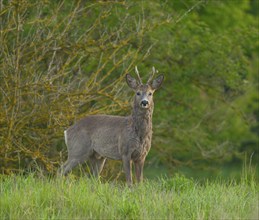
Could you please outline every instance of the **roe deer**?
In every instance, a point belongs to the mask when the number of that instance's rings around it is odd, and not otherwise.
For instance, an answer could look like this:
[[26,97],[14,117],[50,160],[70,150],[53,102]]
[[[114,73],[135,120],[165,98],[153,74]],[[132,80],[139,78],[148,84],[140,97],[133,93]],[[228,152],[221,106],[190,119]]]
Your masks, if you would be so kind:
[[136,66],[135,69],[138,79],[137,80],[127,73],[126,77],[126,81],[129,87],[135,91],[135,95],[133,105],[133,109],[131,115],[127,117],[106,115],[94,115],[85,117],[69,128],[64,132],[66,145],[68,150],[68,159],[61,168],[61,174],[66,175],[73,167],[86,161],[89,162],[92,175],[98,177],[103,168],[106,158],[117,160],[122,160],[127,183],[130,187],[132,184],[132,176],[131,172],[132,162],[133,160],[135,167],[136,178],[139,183],[143,178],[143,168],[146,157],[151,147],[152,131],[152,117],[154,105],[153,100],[153,94],[162,84],[164,77],[163,75],[159,75],[156,79],[152,79],[156,71],[154,67],[152,68],[152,72],[146,84],[143,84]]

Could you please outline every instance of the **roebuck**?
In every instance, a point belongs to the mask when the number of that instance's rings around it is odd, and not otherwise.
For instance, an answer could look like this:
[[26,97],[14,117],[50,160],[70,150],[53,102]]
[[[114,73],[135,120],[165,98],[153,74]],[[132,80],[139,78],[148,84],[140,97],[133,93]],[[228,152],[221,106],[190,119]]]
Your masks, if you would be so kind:
[[154,67],[152,68],[152,72],[146,84],[143,84],[136,66],[135,70],[138,78],[137,80],[127,73],[126,77],[126,81],[129,87],[133,89],[135,93],[132,112],[131,115],[124,117],[120,116],[100,115],[87,116],[79,121],[74,125],[70,127],[64,132],[66,145],[68,150],[68,159],[65,164],[61,167],[61,173],[65,175],[75,166],[84,162],[89,161],[91,171],[94,176],[98,176],[102,170],[106,159],[107,158],[115,160],[122,160],[124,171],[126,175],[127,184],[132,186],[132,176],[131,172],[132,162],[133,160],[135,166],[136,178],[139,183],[143,178],[143,168],[146,157],[151,147],[152,131],[152,117],[154,105],[153,98],[153,94],[162,84],[164,77],[162,74],[153,80],[153,77],[156,71]]

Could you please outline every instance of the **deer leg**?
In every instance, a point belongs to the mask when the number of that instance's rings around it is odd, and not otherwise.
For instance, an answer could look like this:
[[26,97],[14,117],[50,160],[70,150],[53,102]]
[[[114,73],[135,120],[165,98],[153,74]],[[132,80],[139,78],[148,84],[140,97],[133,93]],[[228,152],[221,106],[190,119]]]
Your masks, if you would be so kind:
[[132,186],[132,179],[131,166],[132,168],[131,159],[129,157],[125,156],[122,157],[123,166],[126,177],[126,179],[128,186]]
[[138,183],[143,181],[143,174],[144,160],[139,160],[141,161],[135,161],[134,163],[135,167],[135,171],[136,177]]
[[101,158],[99,159],[93,158],[90,159],[90,164],[91,172],[94,177],[98,178],[98,177],[102,170],[104,166],[106,159],[107,158]]
[[75,166],[79,164],[79,161],[75,159],[70,159],[72,160],[67,160],[66,163],[62,166],[61,171],[61,175],[67,175],[67,173],[71,171]]
[[74,167],[85,162],[88,158],[88,156],[84,156],[84,157],[69,159],[68,159],[62,167],[61,170],[61,175],[67,175],[67,173],[71,171]]

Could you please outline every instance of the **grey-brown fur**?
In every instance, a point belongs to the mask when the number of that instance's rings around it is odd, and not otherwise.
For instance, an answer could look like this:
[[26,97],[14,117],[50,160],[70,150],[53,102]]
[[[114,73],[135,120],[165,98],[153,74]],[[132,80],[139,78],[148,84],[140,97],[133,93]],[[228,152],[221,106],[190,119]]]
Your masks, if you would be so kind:
[[[75,166],[86,161],[90,162],[91,171],[94,176],[98,176],[102,170],[106,159],[107,158],[115,160],[122,160],[128,186],[132,184],[131,163],[134,162],[136,174],[136,178],[139,183],[143,178],[143,168],[145,159],[151,147],[152,131],[152,117],[154,104],[153,101],[153,92],[160,87],[163,81],[163,75],[161,75],[154,80],[152,80],[153,75],[150,78],[147,84],[143,85],[140,78],[136,67],[136,72],[138,76],[138,80],[135,79],[128,74],[126,76],[126,80],[128,84],[135,92],[132,114],[129,116],[124,117],[120,116],[102,115],[87,116],[65,131],[65,139],[68,151],[68,159],[65,164],[61,167],[61,173],[65,175]],[[156,73],[153,67],[153,74]]]

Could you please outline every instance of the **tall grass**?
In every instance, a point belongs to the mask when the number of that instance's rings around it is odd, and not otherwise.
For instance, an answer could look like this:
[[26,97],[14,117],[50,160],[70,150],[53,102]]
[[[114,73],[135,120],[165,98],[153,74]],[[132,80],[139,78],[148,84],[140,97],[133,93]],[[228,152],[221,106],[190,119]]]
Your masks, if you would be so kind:
[[253,178],[236,184],[235,180],[228,183],[219,180],[205,183],[200,183],[182,176],[177,176],[173,178],[161,178],[157,180],[149,181],[145,181],[142,185],[137,185],[132,188],[125,187],[124,183],[111,182],[102,183],[97,180],[81,177],[77,179],[72,177],[64,178],[38,178],[32,175],[26,177],[18,176],[2,176],[0,186],[0,219],[258,219],[258,185]]

